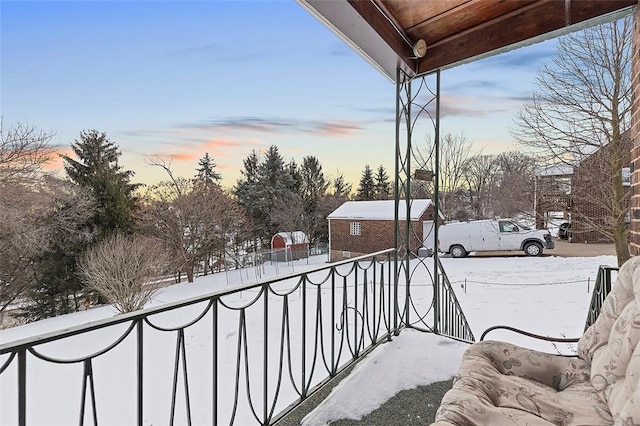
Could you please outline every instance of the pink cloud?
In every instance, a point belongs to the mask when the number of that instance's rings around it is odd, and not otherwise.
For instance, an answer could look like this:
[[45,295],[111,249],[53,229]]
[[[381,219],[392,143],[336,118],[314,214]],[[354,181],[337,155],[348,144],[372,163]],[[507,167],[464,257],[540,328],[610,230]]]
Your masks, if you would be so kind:
[[320,124],[315,128],[320,132],[318,133],[333,136],[341,136],[350,134],[362,129],[361,127],[354,124],[347,123],[328,122],[326,123]]
[[167,158],[181,162],[194,162],[203,157],[207,152],[216,161],[221,158],[233,158],[237,156],[233,151],[236,150],[248,151],[254,147],[259,147],[263,145],[262,141],[258,139],[248,139],[242,140],[227,138],[212,138],[186,144],[180,144],[181,152],[171,151],[157,152],[150,154],[144,156],[148,158]]

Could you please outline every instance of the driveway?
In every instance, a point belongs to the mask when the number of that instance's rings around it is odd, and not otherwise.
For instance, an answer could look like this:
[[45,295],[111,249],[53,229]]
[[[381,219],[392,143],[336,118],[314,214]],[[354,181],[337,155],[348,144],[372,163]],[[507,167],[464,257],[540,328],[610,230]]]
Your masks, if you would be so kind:
[[[615,256],[615,246],[611,243],[570,243],[565,240],[554,239],[555,245],[554,249],[544,250],[543,256],[578,257],[593,257],[603,255],[610,255]],[[482,252],[474,253],[470,256],[483,257],[510,256],[526,256],[524,252],[520,251],[492,251],[490,252]]]

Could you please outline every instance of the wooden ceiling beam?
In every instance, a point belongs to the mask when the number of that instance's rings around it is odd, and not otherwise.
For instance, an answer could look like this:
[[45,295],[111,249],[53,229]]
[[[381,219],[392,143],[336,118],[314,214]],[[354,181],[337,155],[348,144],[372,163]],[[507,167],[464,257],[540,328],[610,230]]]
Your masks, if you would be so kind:
[[526,7],[485,22],[470,29],[448,37],[428,47],[426,56],[418,61],[417,74],[423,74],[472,58],[514,45],[586,20],[620,10],[637,4],[637,0],[620,0],[604,1],[590,0],[570,1],[570,22],[567,22],[567,16],[565,8],[566,2],[552,0],[534,3]]
[[[415,71],[415,60],[410,59],[413,55],[412,44],[410,45],[399,32],[404,30],[397,29],[372,1],[354,0],[348,0],[349,3],[362,17],[384,40],[396,53],[399,57],[404,59],[406,65]],[[410,40],[411,43],[417,40]]]
[[459,7],[464,4],[473,2],[475,0],[430,0],[424,1],[421,7],[416,7],[416,3],[412,1],[402,0],[377,0],[381,1],[390,9],[397,19],[409,31],[415,26],[420,25],[434,16],[439,16]]
[[430,18],[412,27],[408,28],[407,33],[413,36],[420,33],[429,46],[453,33],[459,33],[482,24],[487,21],[497,19],[516,10],[526,7],[541,0],[528,0],[510,1],[506,2],[499,0],[487,0],[478,2],[466,2],[437,15],[434,15]]
[[606,2],[595,0],[570,0],[570,7],[571,24],[583,22],[587,20],[631,6],[638,5],[638,0],[613,0]]

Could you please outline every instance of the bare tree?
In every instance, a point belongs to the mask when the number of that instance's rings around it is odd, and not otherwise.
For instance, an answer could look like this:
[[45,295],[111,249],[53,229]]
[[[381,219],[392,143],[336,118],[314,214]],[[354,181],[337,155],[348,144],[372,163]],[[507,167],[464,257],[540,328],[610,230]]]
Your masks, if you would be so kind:
[[0,202],[0,284],[0,316],[17,299],[24,296],[29,291],[35,289],[51,269],[57,267],[58,258],[50,258],[49,254],[59,250],[65,253],[78,252],[95,239],[95,230],[87,224],[96,207],[94,199],[79,187],[68,182],[49,176],[45,176],[36,179],[28,185],[11,182],[3,185],[3,196],[11,198],[10,202]]
[[497,155],[495,159],[497,163],[499,171],[497,184],[494,189],[494,193],[492,197],[494,202],[494,212],[501,217],[512,217],[519,214],[532,215],[534,207],[535,179],[534,172],[536,165],[536,160],[534,156],[518,151],[509,151]]
[[615,245],[618,263],[621,264],[630,257],[627,239],[628,232],[624,219],[628,207],[629,191],[622,183],[622,170],[629,162],[629,149],[625,144],[624,135],[629,130],[632,91],[630,81],[630,74],[633,18],[624,18],[618,21],[601,25],[561,38],[551,64],[540,69],[536,82],[537,87],[531,99],[517,115],[513,134],[523,144],[534,149],[537,154],[550,162],[576,164],[582,162],[587,156],[597,153],[608,159],[608,164],[598,180],[606,206],[609,225],[603,232],[610,236]]
[[24,182],[42,172],[42,165],[50,160],[55,147],[51,143],[53,135],[47,133],[27,124],[17,123],[6,129],[3,122],[0,118],[0,188],[9,183]]
[[151,280],[158,277],[166,266],[167,258],[166,252],[156,240],[139,235],[125,235],[118,233],[102,241],[87,251],[80,264],[81,276],[87,287],[94,289],[98,292],[121,313],[131,312],[143,308],[157,290],[157,286]]
[[50,176],[42,169],[42,165],[49,160],[55,148],[51,143],[52,135],[27,124],[18,123],[8,127],[0,119],[0,316],[3,316],[10,305],[36,287],[42,274],[43,256],[63,240],[72,241],[78,235],[76,225],[83,221],[85,211],[92,212],[90,197],[86,197],[63,182]]
[[469,160],[466,164],[464,176],[469,193],[471,207],[475,219],[484,219],[495,214],[494,209],[492,195],[497,183],[500,171],[498,165],[494,156],[488,155],[479,155]]
[[193,282],[196,268],[202,262],[208,260],[211,254],[217,252],[219,257],[224,257],[229,242],[242,236],[242,227],[248,223],[244,209],[217,185],[200,185],[194,181],[174,176],[168,164],[156,160],[153,164],[163,168],[167,173],[170,179],[148,188],[147,197],[148,202],[144,213],[145,230],[162,241],[172,255],[172,261],[178,273],[185,272],[189,282]]
[[180,273],[186,273],[189,283],[193,281],[196,268],[198,264],[213,248],[214,242],[205,239],[208,233],[204,228],[206,224],[206,205],[192,193],[192,181],[181,178],[176,178],[171,181],[164,181],[152,186],[148,189],[147,196],[148,203],[143,214],[144,230],[160,239],[172,255],[172,264],[178,274],[178,283],[180,279]]
[[[461,191],[465,190],[467,182],[466,174],[469,161],[482,154],[480,152],[475,154],[471,153],[472,143],[463,133],[458,134],[446,133],[440,139],[439,170],[439,209],[447,220],[454,218],[459,212],[465,210],[465,201],[460,199],[459,195]],[[424,151],[418,151],[417,155],[420,166],[435,171],[435,142],[431,142]]]

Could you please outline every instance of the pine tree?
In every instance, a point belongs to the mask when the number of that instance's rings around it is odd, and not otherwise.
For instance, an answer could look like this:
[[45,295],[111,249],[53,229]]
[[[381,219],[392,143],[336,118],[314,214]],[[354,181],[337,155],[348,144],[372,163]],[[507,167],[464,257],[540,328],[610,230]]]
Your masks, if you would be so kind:
[[258,180],[258,168],[260,161],[258,154],[254,149],[247,158],[243,160],[244,170],[241,171],[241,174],[245,176],[245,181],[248,183],[256,183]]
[[217,165],[207,152],[206,155],[198,160],[198,165],[196,179],[198,182],[202,182],[206,185],[214,184],[218,185],[222,178],[221,174],[214,170]]
[[287,170],[291,179],[290,181],[290,185],[289,189],[296,194],[300,193],[302,182],[302,178],[301,171],[294,159],[291,159],[287,167]]
[[285,170],[285,163],[283,157],[280,155],[278,147],[272,144],[265,153],[264,159],[257,169],[261,180],[266,183],[275,188],[278,187],[284,187],[289,188],[293,186],[290,181],[292,179],[290,173]]
[[375,188],[373,173],[369,165],[366,165],[361,177],[361,179],[357,191],[356,196],[358,200],[374,200],[376,195]]
[[240,171],[243,178],[238,180],[234,191],[240,205],[244,207],[252,224],[252,230],[253,238],[258,238],[258,224],[264,221],[264,214],[260,209],[258,201],[261,197],[262,193],[259,182],[258,169],[260,163],[260,159],[256,151],[252,150],[248,157],[243,160],[244,169]]
[[352,183],[346,183],[343,173],[338,173],[338,174],[332,183],[333,191],[333,197],[340,199],[348,200],[351,194],[352,188]]
[[330,183],[325,179],[321,164],[315,156],[306,156],[303,160],[300,174],[301,178],[300,192],[299,193],[303,203],[303,221],[304,230],[311,241],[315,242],[320,235],[321,230],[326,222],[326,218],[320,210],[319,206],[326,193]]
[[137,200],[133,193],[139,185],[129,183],[130,178],[135,174],[131,171],[124,171],[118,164],[118,160],[121,154],[116,144],[108,139],[105,133],[100,133],[95,130],[81,131],[80,139],[71,144],[72,149],[79,159],[75,160],[66,155],[62,155],[65,170],[69,178],[75,183],[89,190],[96,200],[98,207],[93,221],[101,238],[118,230],[125,232],[132,232],[134,225],[134,215],[137,204]]
[[375,199],[380,200],[387,200],[391,198],[391,185],[387,174],[385,169],[383,165],[380,165],[377,170],[375,177]]
[[319,200],[325,195],[329,185],[324,176],[321,164],[315,156],[306,156],[303,160],[300,174],[301,178],[301,183],[299,192],[304,202],[305,214],[313,214],[317,206]]
[[298,197],[292,190],[295,184],[289,168],[280,154],[277,146],[273,145],[268,148],[261,162],[254,150],[243,162],[245,167],[241,174],[245,177],[238,181],[235,192],[241,205],[245,207],[253,225],[254,236],[262,241],[262,245],[267,245],[273,235],[279,231],[282,215],[282,211],[287,209],[287,204]]

